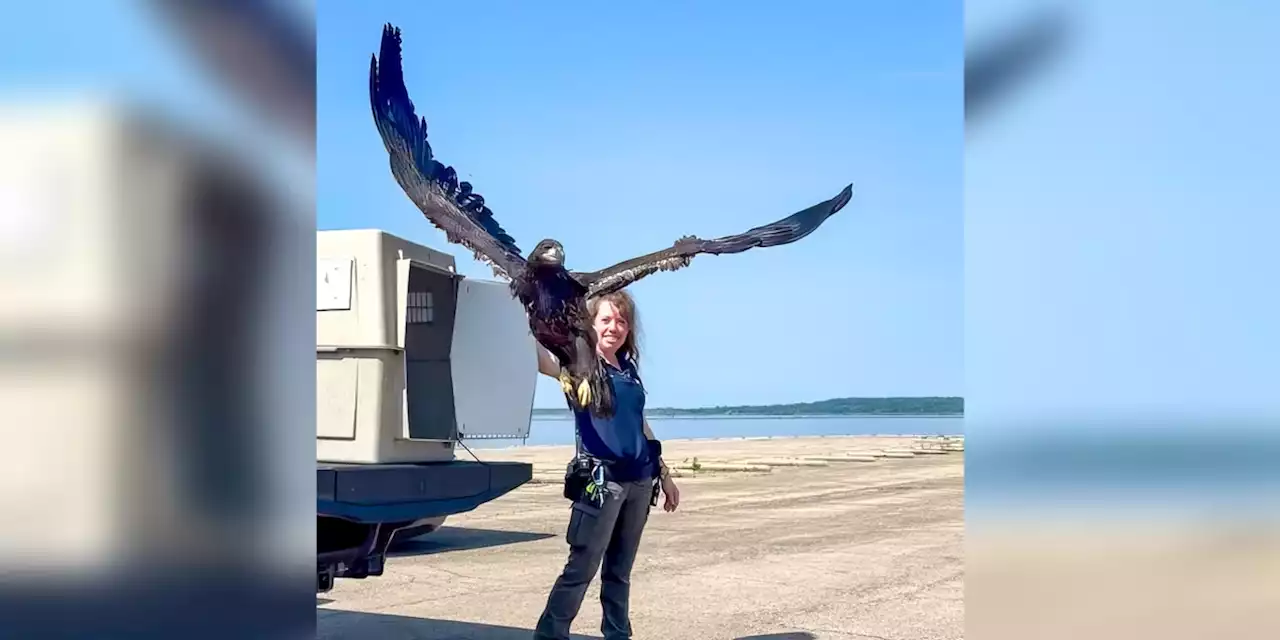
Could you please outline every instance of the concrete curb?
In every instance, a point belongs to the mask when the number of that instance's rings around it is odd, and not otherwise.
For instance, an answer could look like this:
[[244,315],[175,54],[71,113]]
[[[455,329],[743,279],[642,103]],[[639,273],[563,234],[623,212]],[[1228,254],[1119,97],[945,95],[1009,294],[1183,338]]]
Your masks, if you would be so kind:
[[915,454],[909,451],[896,450],[898,451],[886,451],[881,455],[886,458],[903,459],[914,458]]
[[755,465],[791,467],[824,467],[829,466],[828,462],[812,459],[788,458],[778,458],[776,459],[756,459],[744,461],[744,464]]
[[872,455],[832,455],[830,456],[811,456],[810,459],[828,462],[875,462],[878,458]]
[[673,469],[684,471],[694,471],[698,472],[709,471],[734,472],[770,472],[772,467],[765,465],[735,464],[727,463],[700,463],[699,467],[696,471],[692,465],[687,464],[669,465]]

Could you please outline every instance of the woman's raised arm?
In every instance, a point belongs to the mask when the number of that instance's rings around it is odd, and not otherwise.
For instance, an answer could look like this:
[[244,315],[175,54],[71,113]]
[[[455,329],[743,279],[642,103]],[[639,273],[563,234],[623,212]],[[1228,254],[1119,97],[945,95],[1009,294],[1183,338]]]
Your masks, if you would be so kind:
[[538,356],[538,366],[539,372],[553,378],[558,378],[561,372],[560,365],[554,356],[546,349],[539,344],[535,344]]

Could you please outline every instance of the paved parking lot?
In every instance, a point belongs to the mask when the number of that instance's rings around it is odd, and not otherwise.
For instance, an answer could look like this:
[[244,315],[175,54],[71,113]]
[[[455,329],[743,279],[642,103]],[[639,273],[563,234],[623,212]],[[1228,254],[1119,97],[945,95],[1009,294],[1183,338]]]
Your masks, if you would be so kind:
[[[831,462],[822,467],[780,466],[767,473],[719,472],[677,479],[683,493],[681,509],[675,514],[653,511],[633,576],[632,619],[637,639],[914,640],[963,638],[963,452],[870,462]],[[563,538],[570,510],[556,483],[572,447],[528,447],[476,452],[486,459],[522,459],[535,463],[535,481],[475,511],[451,518],[444,529],[409,543],[390,560],[384,577],[341,581],[318,601],[320,639],[464,639],[511,640],[528,638],[568,551]],[[911,446],[911,440],[891,438],[829,437],[758,440],[674,441],[665,444],[670,464],[695,457],[704,462],[825,456]],[[598,585],[593,583],[573,631],[585,637],[599,637]]]

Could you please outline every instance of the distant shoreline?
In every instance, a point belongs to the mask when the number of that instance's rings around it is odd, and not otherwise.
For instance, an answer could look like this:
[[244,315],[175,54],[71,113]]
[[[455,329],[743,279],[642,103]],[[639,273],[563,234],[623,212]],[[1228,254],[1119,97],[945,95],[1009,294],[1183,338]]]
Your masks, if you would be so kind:
[[[748,420],[771,419],[820,419],[853,418],[857,419],[872,418],[919,418],[923,419],[964,418],[964,413],[937,413],[925,414],[893,413],[803,414],[686,414],[651,413],[646,412],[646,418],[653,420],[685,419],[700,420],[733,420],[744,419]],[[566,410],[535,409],[531,419],[535,421],[567,421],[573,418],[572,414]]]
[[[755,436],[744,436],[740,435],[680,437],[663,438],[663,443],[688,443],[701,444],[761,441],[812,440],[849,440],[860,441],[921,439],[926,438],[965,438],[965,434],[961,433],[878,434],[798,434]],[[485,441],[477,439],[470,446],[488,451],[540,449],[556,449],[573,448],[574,442],[570,442],[504,444],[503,446],[476,446]],[[521,439],[493,439],[485,444],[514,442]]]
[[[964,414],[964,397],[929,396],[925,397],[852,397],[834,398],[812,402],[782,404],[721,406],[690,408],[656,407],[646,410],[646,416],[652,419],[678,418],[695,419],[717,418],[724,419],[804,418],[863,417],[907,417],[930,418],[949,417],[962,418]],[[567,407],[533,408],[534,419],[570,419],[572,414]]]

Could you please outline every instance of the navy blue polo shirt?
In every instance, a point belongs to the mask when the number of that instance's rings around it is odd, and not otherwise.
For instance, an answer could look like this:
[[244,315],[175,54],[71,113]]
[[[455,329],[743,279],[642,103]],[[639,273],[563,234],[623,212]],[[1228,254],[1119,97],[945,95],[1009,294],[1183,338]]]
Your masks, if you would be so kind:
[[615,408],[611,418],[602,418],[592,415],[589,410],[575,411],[575,426],[581,438],[583,449],[590,455],[611,463],[609,469],[614,480],[621,482],[629,482],[653,477],[654,464],[644,432],[645,390],[634,364],[625,358],[619,358],[621,370],[600,359],[613,392]]

